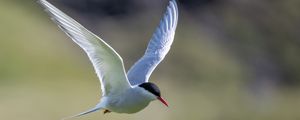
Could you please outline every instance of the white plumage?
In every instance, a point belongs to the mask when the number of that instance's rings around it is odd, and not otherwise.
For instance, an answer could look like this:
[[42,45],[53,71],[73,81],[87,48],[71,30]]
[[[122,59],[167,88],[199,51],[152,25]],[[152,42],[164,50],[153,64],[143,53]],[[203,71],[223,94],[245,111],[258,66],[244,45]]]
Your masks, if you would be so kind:
[[99,103],[93,108],[85,112],[79,114],[71,117],[79,116],[93,112],[102,109],[109,111],[120,113],[134,113],[139,111],[146,107],[150,102],[157,99],[166,105],[168,104],[161,98],[159,88],[154,84],[148,82],[150,75],[156,67],[164,58],[170,49],[171,45],[173,41],[178,19],[178,8],[175,0],[170,0],[167,10],[149,43],[146,51],[143,57],[134,64],[129,70],[127,76],[125,71],[123,61],[119,54],[103,40],[91,32],[67,15],[45,0],[39,0],[39,2],[45,9],[45,10],[63,31],[77,44],[85,51],[93,65],[101,84],[102,93],[102,97]]

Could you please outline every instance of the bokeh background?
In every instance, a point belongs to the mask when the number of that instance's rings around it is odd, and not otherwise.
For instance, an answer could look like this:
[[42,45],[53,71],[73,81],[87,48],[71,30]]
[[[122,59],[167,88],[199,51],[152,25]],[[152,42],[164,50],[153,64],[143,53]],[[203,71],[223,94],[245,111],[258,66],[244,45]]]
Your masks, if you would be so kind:
[[[300,0],[178,0],[180,15],[174,43],[168,55],[151,76],[151,81],[158,84],[164,96],[170,104],[170,108],[165,107],[157,101],[153,102],[144,110],[134,115],[120,114],[113,113],[105,115],[99,112],[75,119],[80,120],[212,120],[300,120],[300,114],[300,27]],[[49,18],[35,0],[0,0],[0,120],[55,120],[84,111],[97,103],[101,95],[99,82],[89,61],[84,52],[65,35]],[[168,4],[168,0],[48,0],[74,18],[109,43],[124,58],[126,70],[142,56],[149,40]]]

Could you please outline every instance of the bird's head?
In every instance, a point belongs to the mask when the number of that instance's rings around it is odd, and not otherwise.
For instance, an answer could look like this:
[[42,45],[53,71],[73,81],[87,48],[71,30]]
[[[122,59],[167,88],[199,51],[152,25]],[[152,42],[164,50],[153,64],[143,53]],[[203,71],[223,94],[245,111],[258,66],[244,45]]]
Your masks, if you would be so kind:
[[147,83],[143,83],[138,86],[141,87],[144,91],[145,89],[145,93],[147,93],[147,94],[151,99],[156,100],[156,99],[158,100],[168,107],[168,103],[161,97],[161,94],[159,89],[156,84],[149,82],[145,82]]

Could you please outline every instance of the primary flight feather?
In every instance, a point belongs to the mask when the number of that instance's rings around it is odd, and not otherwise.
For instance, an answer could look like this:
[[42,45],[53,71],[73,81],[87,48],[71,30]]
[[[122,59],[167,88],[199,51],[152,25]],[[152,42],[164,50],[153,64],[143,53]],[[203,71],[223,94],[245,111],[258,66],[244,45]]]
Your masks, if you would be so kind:
[[131,85],[135,85],[143,83],[148,81],[151,74],[158,64],[163,60],[165,56],[168,52],[173,42],[176,28],[178,19],[178,9],[175,1],[170,1],[169,5],[166,12],[164,16],[161,20],[159,25],[153,35],[149,43],[145,53],[143,57],[138,60],[130,69],[127,74],[129,80],[131,84]]
[[101,84],[102,94],[100,101],[94,108],[71,117],[74,117],[84,115],[101,109],[105,110],[104,113],[110,112],[125,113],[134,113],[139,111],[146,107],[152,100],[159,100],[168,107],[167,102],[162,98],[158,87],[154,84],[148,81],[151,74],[158,64],[162,61],[169,50],[173,41],[178,19],[178,8],[175,0],[170,1],[166,11],[151,39],[145,53],[130,69],[126,75],[122,58],[120,56],[115,50],[99,37],[94,34],[70,17],[45,0],[39,0],[39,3],[44,7],[46,12],[50,15],[52,20],[77,44],[85,51],[93,65]]

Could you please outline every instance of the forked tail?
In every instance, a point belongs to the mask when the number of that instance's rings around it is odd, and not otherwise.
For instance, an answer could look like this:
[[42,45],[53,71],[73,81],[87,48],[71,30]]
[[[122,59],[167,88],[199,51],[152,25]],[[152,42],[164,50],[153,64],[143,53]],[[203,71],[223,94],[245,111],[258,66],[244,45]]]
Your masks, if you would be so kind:
[[95,106],[95,107],[88,110],[84,112],[80,113],[76,115],[70,116],[62,119],[60,120],[65,120],[70,119],[76,117],[82,116],[88,114],[99,110],[103,108],[102,107],[98,105]]

